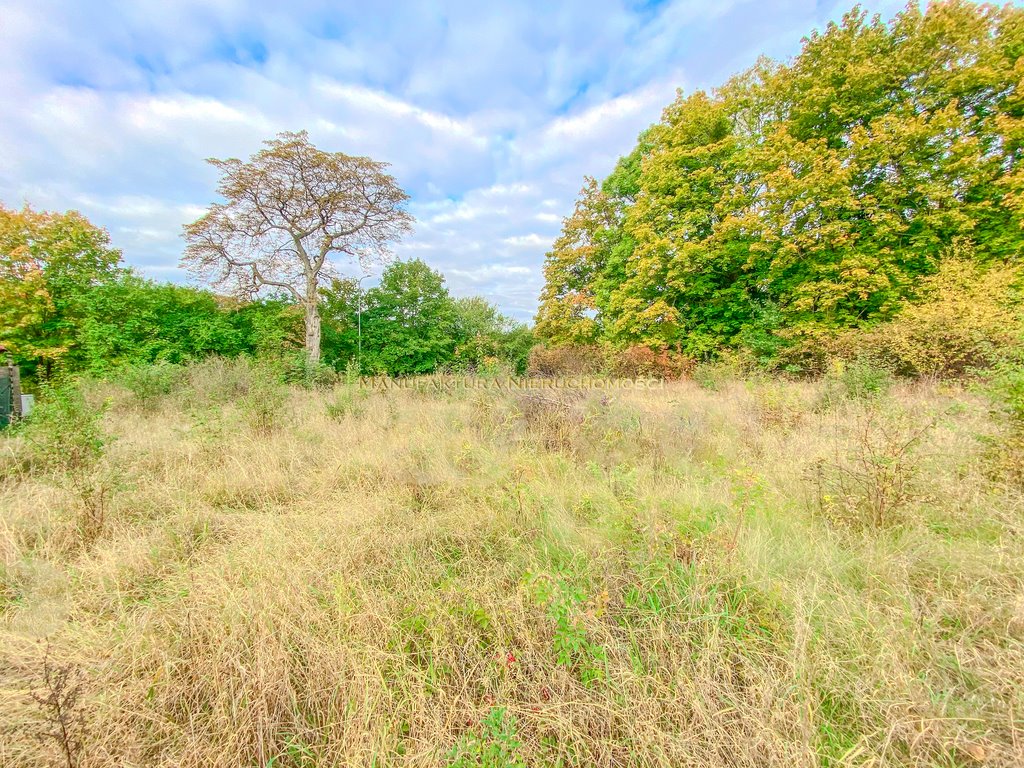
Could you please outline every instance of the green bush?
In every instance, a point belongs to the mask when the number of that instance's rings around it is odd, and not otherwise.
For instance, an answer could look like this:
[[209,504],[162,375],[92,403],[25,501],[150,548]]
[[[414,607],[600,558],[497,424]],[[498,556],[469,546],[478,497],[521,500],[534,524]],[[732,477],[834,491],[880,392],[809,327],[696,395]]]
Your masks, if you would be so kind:
[[304,350],[285,357],[282,367],[284,380],[288,383],[296,384],[308,389],[321,389],[333,386],[338,380],[337,371],[332,367],[322,362],[312,363]]
[[857,400],[861,401],[877,399],[883,396],[891,389],[894,379],[889,367],[863,355],[850,361],[837,360],[823,379],[822,406],[830,407],[843,400]]
[[175,392],[181,385],[185,378],[185,370],[182,366],[164,361],[159,361],[152,364],[138,364],[122,367],[114,379],[131,391],[137,403],[145,410],[151,410],[165,397]]
[[43,468],[61,471],[77,471],[86,470],[98,463],[103,454],[106,441],[101,423],[107,405],[94,406],[85,398],[81,385],[76,381],[66,381],[58,385],[48,387],[42,391],[40,400],[24,425],[24,434],[31,448],[32,463]]

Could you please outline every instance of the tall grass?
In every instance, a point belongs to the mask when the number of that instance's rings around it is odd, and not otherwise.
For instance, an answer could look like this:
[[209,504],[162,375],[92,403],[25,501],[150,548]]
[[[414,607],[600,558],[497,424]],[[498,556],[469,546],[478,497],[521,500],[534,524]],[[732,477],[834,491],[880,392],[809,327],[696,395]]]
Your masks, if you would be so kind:
[[[269,412],[252,371],[220,360],[184,371],[186,385],[138,408],[135,395],[110,383],[88,397],[113,404],[102,416],[103,459],[120,477],[106,502],[104,526],[88,546],[68,546],[79,502],[61,473],[28,464],[0,479],[0,765],[59,765],[67,752],[52,732],[44,669],[74,669],[81,766],[892,766],[1019,765],[1024,758],[1024,524],[1019,486],[993,474],[986,455],[1002,427],[984,396],[935,385],[898,384],[869,398],[824,396],[820,383],[718,379],[713,390],[683,381],[648,390],[509,392],[492,389],[362,390],[350,379],[330,391],[275,388]],[[817,466],[875,467],[882,483],[893,476],[883,449],[924,422],[929,425],[899,457],[911,492],[875,521],[873,487],[846,479],[841,498],[823,512]],[[1,439],[5,453],[29,450],[18,435]]]

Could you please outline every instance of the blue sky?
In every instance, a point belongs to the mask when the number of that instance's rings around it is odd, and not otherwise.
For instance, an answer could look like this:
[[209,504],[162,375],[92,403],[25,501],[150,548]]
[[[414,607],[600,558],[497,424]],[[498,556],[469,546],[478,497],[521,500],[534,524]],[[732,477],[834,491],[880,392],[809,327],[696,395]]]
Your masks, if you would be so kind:
[[[602,177],[674,96],[675,89],[712,88],[765,54],[780,59],[798,52],[802,36],[846,12],[848,3],[789,0],[517,2],[237,2],[233,0],[133,0],[90,3],[71,0],[0,0],[0,202],[49,209],[77,209],[108,230],[128,263],[155,279],[186,281],[177,264],[182,248],[180,229],[214,199],[215,172],[202,161],[207,157],[246,156],[277,131],[307,129],[319,147],[386,160],[411,197],[416,232],[394,249],[399,258],[419,257],[443,272],[455,295],[482,294],[519,319],[528,320],[535,310],[543,259],[586,174]],[[889,18],[903,2],[880,2],[863,5]]]

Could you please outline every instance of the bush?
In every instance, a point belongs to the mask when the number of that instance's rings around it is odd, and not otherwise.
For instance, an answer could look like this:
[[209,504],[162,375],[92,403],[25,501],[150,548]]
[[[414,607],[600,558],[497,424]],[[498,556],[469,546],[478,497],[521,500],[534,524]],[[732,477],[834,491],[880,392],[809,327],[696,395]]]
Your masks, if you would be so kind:
[[528,360],[528,373],[532,376],[555,377],[591,375],[599,374],[604,368],[604,358],[598,346],[568,346],[550,347],[539,345],[531,349]]
[[1005,430],[991,442],[988,457],[994,475],[1019,484],[1024,480],[1024,365],[1006,363],[996,367],[987,385],[987,389],[1005,423]]
[[813,469],[819,510],[833,522],[859,527],[881,527],[898,522],[902,511],[920,495],[916,482],[922,468],[918,450],[935,425],[935,419],[920,421],[905,415],[900,418],[890,417],[875,408],[869,408],[859,417],[853,432],[849,450],[844,455],[839,452],[839,444],[847,444],[846,440],[836,442],[836,454],[833,459],[817,461]]
[[848,363],[841,360],[834,361],[831,369],[824,378],[822,394],[822,406],[830,407],[844,400],[868,400],[878,398],[886,394],[892,386],[893,376],[891,372],[885,365],[867,357],[858,357]]
[[33,463],[48,469],[73,472],[87,470],[96,464],[103,455],[105,443],[101,422],[107,404],[96,408],[87,401],[81,387],[77,381],[67,381],[43,391],[39,402],[25,423],[24,434],[31,447]]
[[692,378],[701,388],[712,391],[717,391],[726,383],[744,378],[751,370],[746,359],[742,355],[724,349],[716,359],[698,362],[692,367],[691,374]]
[[115,380],[132,392],[137,403],[145,410],[152,410],[162,398],[173,393],[185,379],[184,369],[179,365],[163,361],[150,364],[140,364],[125,366],[116,373]]
[[283,413],[287,398],[287,390],[280,381],[276,372],[267,366],[261,366],[254,369],[251,381],[246,395],[240,399],[239,404],[245,419],[252,431],[260,435],[269,434],[283,422]]
[[306,351],[300,351],[284,358],[282,367],[284,380],[288,383],[296,384],[308,389],[322,389],[331,387],[338,381],[337,371],[332,367],[322,362],[312,363]]
[[664,379],[679,379],[691,373],[694,366],[693,361],[678,351],[664,347],[656,349],[642,345],[634,345],[623,350],[609,353],[609,368],[612,375],[622,378],[633,378],[650,377]]
[[1019,286],[1021,279],[1020,269],[1005,264],[986,268],[965,257],[956,256],[945,259],[936,274],[922,281],[920,302],[906,306],[894,320],[868,331],[852,332],[839,338],[840,353],[848,357],[864,355],[887,362],[896,373],[912,376],[960,377],[979,369],[986,369],[1021,357],[1024,334]]
[[356,416],[362,415],[365,410],[366,391],[361,387],[359,374],[360,368],[358,361],[352,358],[347,365],[340,384],[334,391],[332,400],[327,403],[326,408],[327,415],[333,419],[339,420],[349,415]]
[[235,358],[211,357],[189,366],[187,370],[187,380],[190,391],[189,396],[196,401],[196,405],[220,404],[235,401],[247,395],[254,380],[254,366],[250,359],[244,356]]

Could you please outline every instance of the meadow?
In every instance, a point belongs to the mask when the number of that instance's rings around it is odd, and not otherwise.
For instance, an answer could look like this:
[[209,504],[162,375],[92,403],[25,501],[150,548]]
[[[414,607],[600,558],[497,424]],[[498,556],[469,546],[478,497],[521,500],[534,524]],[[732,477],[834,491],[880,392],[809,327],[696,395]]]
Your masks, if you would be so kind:
[[739,375],[708,365],[684,381],[549,387],[498,386],[496,380],[431,377],[377,389],[350,379],[317,389],[284,386],[244,361],[215,360],[117,381],[91,380],[43,403],[32,424],[0,438],[0,760],[4,766],[615,766],[1012,766],[1024,763],[1024,495],[1013,473],[1005,420],[977,387],[926,381],[896,382],[853,368],[814,382]]

